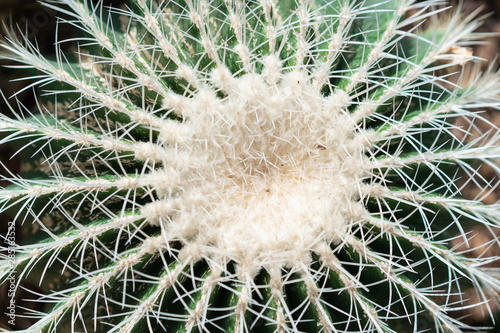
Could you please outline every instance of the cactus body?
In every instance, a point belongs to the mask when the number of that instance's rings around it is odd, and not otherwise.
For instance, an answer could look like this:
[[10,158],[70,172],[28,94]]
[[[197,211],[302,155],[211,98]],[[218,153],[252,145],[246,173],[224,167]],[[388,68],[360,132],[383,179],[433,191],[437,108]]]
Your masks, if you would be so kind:
[[[17,247],[17,266],[2,265],[4,279],[15,269],[21,279],[39,280],[46,309],[27,331],[70,332],[425,332],[461,332],[469,327],[452,315],[456,311],[482,305],[486,312],[500,288],[500,282],[481,267],[492,258],[467,258],[457,243],[468,243],[468,229],[479,224],[493,233],[500,223],[499,205],[460,198],[461,187],[454,182],[465,173],[477,180],[478,163],[488,164],[498,171],[498,135],[494,133],[483,147],[461,141],[461,133],[473,130],[483,108],[499,108],[499,75],[492,73],[477,75],[464,89],[448,81],[448,72],[474,59],[464,48],[477,40],[477,20],[453,14],[438,20],[437,1],[243,1],[161,1],[129,0],[125,7],[105,8],[85,0],[64,0],[46,4],[61,11],[80,33],[74,53],[58,50],[53,60],[38,53],[35,46],[12,36],[3,46],[6,55],[19,63],[19,67],[34,70],[35,85],[43,91],[38,111],[14,119],[2,117],[3,143],[19,144],[19,153],[27,159],[21,175],[8,177],[13,184],[0,192],[2,211],[15,210],[16,221],[26,229],[26,241]],[[472,288],[478,296],[476,304],[467,303],[464,290]],[[457,118],[469,119],[469,129],[453,125]],[[495,185],[487,183],[481,193],[491,192]]]

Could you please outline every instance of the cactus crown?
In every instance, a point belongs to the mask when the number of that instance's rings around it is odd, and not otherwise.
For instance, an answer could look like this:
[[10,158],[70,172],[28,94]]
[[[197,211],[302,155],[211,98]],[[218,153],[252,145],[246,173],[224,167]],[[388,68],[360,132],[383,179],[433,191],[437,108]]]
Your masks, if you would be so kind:
[[[492,313],[490,301],[500,289],[500,282],[482,268],[492,257],[467,258],[468,228],[479,224],[491,233],[500,224],[498,204],[482,204],[480,199],[496,186],[488,182],[475,200],[460,199],[462,187],[455,182],[463,173],[479,184],[477,161],[499,170],[498,133],[491,134],[481,147],[461,139],[483,120],[477,110],[500,107],[498,73],[476,74],[464,88],[449,81],[449,72],[474,59],[464,48],[479,39],[475,16],[463,18],[457,13],[435,19],[441,10],[440,1],[304,1],[253,0],[169,1],[129,0],[126,6],[107,8],[87,0],[59,0],[45,4],[60,11],[81,34],[74,53],[58,51],[53,59],[41,55],[35,45],[11,35],[3,47],[5,56],[17,60],[19,68],[34,70],[34,85],[43,89],[38,110],[11,119],[2,115],[2,143],[19,144],[19,153],[27,157],[20,176],[12,174],[8,179],[13,185],[0,192],[1,211],[15,210],[15,220],[26,229],[26,241],[17,247],[17,265],[1,264],[3,279],[17,270],[19,279],[40,281],[46,312],[29,314],[40,319],[25,331],[170,332],[423,332],[430,328],[437,332],[459,332],[470,327],[452,316],[455,311],[478,306]],[[467,289],[478,295],[476,304],[467,303]],[[467,119],[468,128],[453,125],[457,118]]]

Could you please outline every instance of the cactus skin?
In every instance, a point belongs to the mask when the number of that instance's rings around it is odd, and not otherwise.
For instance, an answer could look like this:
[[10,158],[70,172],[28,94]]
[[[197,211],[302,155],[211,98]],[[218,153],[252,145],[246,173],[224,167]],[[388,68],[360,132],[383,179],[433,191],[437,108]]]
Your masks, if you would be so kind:
[[[1,264],[4,280],[15,269],[20,280],[40,281],[46,312],[29,314],[40,319],[25,332],[321,332],[461,332],[472,328],[453,316],[454,311],[482,305],[487,312],[500,290],[500,281],[482,267],[494,258],[469,258],[453,244],[467,242],[469,228],[480,225],[493,233],[500,224],[500,205],[460,198],[461,187],[454,183],[464,173],[478,180],[478,163],[489,164],[499,173],[498,133],[489,136],[485,145],[463,144],[460,134],[474,129],[484,108],[500,109],[500,79],[493,71],[476,75],[464,89],[449,83],[445,72],[475,58],[457,51],[481,37],[473,32],[479,24],[475,17],[461,18],[458,13],[438,17],[437,1],[383,1],[167,1],[129,0],[126,6],[108,9],[84,0],[62,0],[46,4],[72,17],[69,22],[80,30],[79,50],[49,59],[38,53],[36,47],[11,35],[11,43],[3,43],[4,55],[17,61],[20,68],[34,70],[35,85],[43,90],[39,109],[29,116],[2,117],[3,143],[17,144],[25,162],[21,176],[11,175],[13,185],[0,191],[1,211],[14,211],[15,219],[26,231],[26,241],[17,247],[17,267]],[[468,304],[462,292],[473,287],[479,304]],[[459,118],[468,118],[470,128],[460,129],[452,124]],[[490,182],[481,188],[484,196],[496,186]]]

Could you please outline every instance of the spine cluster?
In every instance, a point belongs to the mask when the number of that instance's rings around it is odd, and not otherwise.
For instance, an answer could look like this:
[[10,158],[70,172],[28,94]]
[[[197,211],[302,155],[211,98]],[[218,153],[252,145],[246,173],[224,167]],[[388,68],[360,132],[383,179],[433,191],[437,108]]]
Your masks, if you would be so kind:
[[[477,59],[466,50],[482,36],[474,32],[480,23],[474,16],[462,17],[458,11],[444,14],[441,1],[267,0],[235,1],[230,0],[176,1],[130,0],[122,6],[110,8],[85,0],[58,0],[44,4],[62,13],[64,23],[77,29],[76,45],[72,52],[63,52],[58,43],[54,59],[40,53],[35,45],[12,33],[2,45],[4,57],[14,59],[40,94],[37,110],[26,110],[22,105],[14,118],[0,116],[1,144],[15,145],[25,161],[20,174],[7,177],[11,185],[0,191],[0,212],[10,212],[28,237],[16,246],[16,266],[0,262],[0,276],[4,282],[16,270],[19,281],[39,280],[41,295],[33,295],[46,304],[44,311],[23,314],[38,319],[24,332],[159,332],[428,332],[462,332],[473,328],[453,314],[477,306],[494,317],[500,282],[485,265],[496,259],[482,255],[471,259],[470,229],[479,225],[493,235],[500,224],[500,204],[480,202],[499,184],[484,181],[478,171],[482,164],[500,172],[499,128],[467,144],[461,139],[485,121],[480,112],[488,108],[500,110],[500,75],[493,71],[475,74],[466,82],[451,82],[450,73]],[[470,182],[480,187],[475,200],[461,198],[462,189]],[[475,303],[464,296],[472,290]]]

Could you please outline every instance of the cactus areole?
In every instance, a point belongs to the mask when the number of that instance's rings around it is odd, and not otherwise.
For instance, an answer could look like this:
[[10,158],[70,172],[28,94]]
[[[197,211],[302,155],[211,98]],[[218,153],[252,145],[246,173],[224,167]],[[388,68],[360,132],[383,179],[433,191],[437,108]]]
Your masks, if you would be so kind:
[[[500,224],[499,205],[480,202],[497,184],[484,181],[477,171],[482,163],[500,172],[497,127],[473,142],[462,140],[482,122],[481,110],[500,108],[500,78],[493,70],[473,74],[466,80],[457,72],[476,59],[466,48],[478,41],[478,19],[445,9],[440,1],[262,0],[165,1],[130,0],[110,8],[86,0],[47,1],[45,5],[62,13],[60,28],[69,23],[77,36],[57,43],[55,56],[45,56],[27,39],[12,32],[2,44],[2,56],[15,60],[40,96],[35,111],[21,106],[12,118],[1,116],[1,143],[14,145],[23,160],[21,170],[6,177],[11,184],[0,191],[0,210],[10,214],[23,231],[24,238],[15,245],[16,261],[3,261],[0,267],[3,282],[15,272],[20,285],[36,282],[40,290],[33,296],[45,304],[42,312],[18,308],[17,315],[35,318],[24,332],[459,332],[471,329],[463,310],[479,308],[493,319],[500,281],[483,267],[494,259],[485,254],[471,257],[470,229],[479,226],[493,235]],[[481,193],[473,200],[460,197],[466,183],[475,183]],[[457,119],[468,126],[456,126]]]

